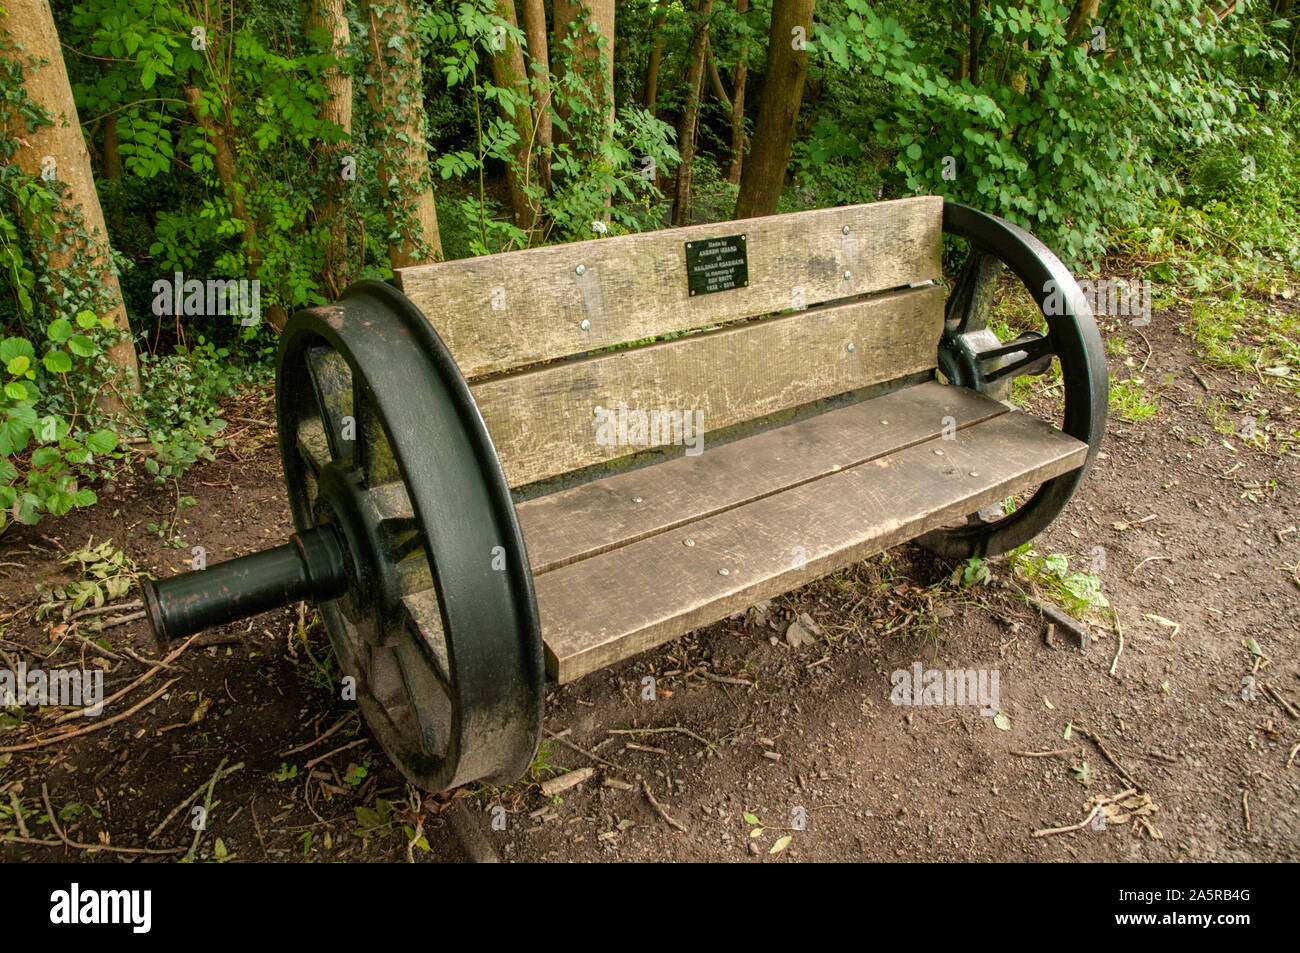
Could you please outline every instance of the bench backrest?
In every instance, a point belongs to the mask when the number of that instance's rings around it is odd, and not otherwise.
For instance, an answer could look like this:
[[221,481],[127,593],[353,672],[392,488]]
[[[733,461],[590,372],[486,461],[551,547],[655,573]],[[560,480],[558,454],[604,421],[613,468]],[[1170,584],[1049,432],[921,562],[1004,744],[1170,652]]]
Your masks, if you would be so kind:
[[943,292],[934,282],[940,277],[942,198],[921,197],[605,238],[397,269],[397,286],[419,307],[448,346],[470,384],[511,485],[517,487],[644,451],[636,412],[652,413],[665,429],[682,425],[673,410],[702,421],[706,435],[778,412],[934,369],[943,323]]

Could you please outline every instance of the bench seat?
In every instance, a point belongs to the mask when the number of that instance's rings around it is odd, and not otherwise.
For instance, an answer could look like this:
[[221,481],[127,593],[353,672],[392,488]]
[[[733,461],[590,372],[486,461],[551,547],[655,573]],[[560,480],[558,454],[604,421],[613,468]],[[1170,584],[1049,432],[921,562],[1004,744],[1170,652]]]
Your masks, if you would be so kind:
[[520,503],[516,508],[532,567],[549,675],[563,684],[917,536],[1083,465],[1088,446],[1039,420],[970,391],[930,381],[715,447],[698,456],[683,456]]

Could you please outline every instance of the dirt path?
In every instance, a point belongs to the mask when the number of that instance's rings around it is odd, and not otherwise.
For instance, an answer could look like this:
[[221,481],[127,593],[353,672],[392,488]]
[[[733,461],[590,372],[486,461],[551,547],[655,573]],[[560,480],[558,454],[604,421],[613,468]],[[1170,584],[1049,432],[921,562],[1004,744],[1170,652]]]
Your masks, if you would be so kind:
[[[289,610],[202,637],[162,675],[180,680],[138,712],[70,741],[0,755],[0,831],[14,832],[17,803],[30,842],[5,845],[5,859],[86,857],[86,850],[65,846],[45,816],[44,785],[64,838],[80,843],[186,852],[195,838],[187,805],[150,841],[149,833],[197,789],[200,804],[219,765],[243,767],[217,781],[197,857],[251,860],[405,859],[417,823],[427,841],[410,849],[415,859],[464,859],[448,817],[463,812],[492,850],[512,860],[1295,860],[1300,839],[1300,755],[1288,766],[1300,725],[1267,690],[1300,708],[1300,471],[1298,394],[1200,366],[1176,311],[1157,314],[1144,335],[1124,335],[1158,404],[1157,416],[1139,423],[1113,422],[1096,468],[1065,513],[1036,544],[1040,553],[1078,554],[1071,568],[1096,569],[1125,635],[1122,654],[1111,628],[1094,624],[1088,652],[1059,630],[1048,647],[1039,615],[1016,596],[1005,561],[993,561],[988,585],[952,584],[952,567],[909,545],[788,595],[771,608],[779,629],[753,618],[729,621],[550,693],[545,728],[555,734],[529,782],[471,793],[464,810],[410,794],[332,686],[323,634]],[[51,620],[35,622],[35,584],[69,578],[56,556],[110,538],[149,573],[182,569],[198,544],[213,562],[279,542],[290,530],[271,430],[244,424],[228,456],[190,471],[180,489],[198,502],[181,513],[179,549],[146,528],[168,517],[176,492],[139,479],[108,489],[94,509],[5,534],[0,569],[0,623],[5,653],[32,666],[52,648]],[[921,667],[998,672],[998,722],[972,707],[891,705],[891,674]],[[53,712],[5,715],[0,747],[47,739]],[[1267,451],[1215,430],[1214,420],[1267,411]],[[1095,801],[1131,789],[1103,828],[1034,837],[1034,830],[1079,825]],[[552,800],[534,782],[556,770],[596,766],[594,778]],[[106,659],[105,695],[131,684],[149,666],[126,656]],[[796,650],[780,637],[785,619],[806,611],[825,635]],[[112,648],[148,652],[142,620],[107,630]],[[79,728],[119,715],[163,686],[159,675]],[[77,665],[84,646],[67,643],[45,665]],[[271,409],[250,396],[239,415],[269,421]],[[655,700],[643,700],[644,677],[655,677]]]

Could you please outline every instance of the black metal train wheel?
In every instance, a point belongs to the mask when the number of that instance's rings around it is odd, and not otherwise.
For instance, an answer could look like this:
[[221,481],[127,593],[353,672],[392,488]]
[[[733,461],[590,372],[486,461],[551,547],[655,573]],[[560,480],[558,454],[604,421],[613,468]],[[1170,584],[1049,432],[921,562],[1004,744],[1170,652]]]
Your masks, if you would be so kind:
[[[1108,380],[1104,349],[1090,306],[1070,272],[1042,242],[1011,222],[947,201],[943,213],[943,233],[965,240],[969,251],[946,302],[944,332],[939,348],[939,372],[951,384],[970,388],[995,399],[1008,400],[1014,380],[1025,375],[1042,375],[1059,366],[1064,404],[1055,423],[1062,431],[1089,445],[1084,467],[1042,483],[1032,495],[1008,513],[997,507],[968,516],[965,525],[942,528],[921,538],[918,542],[942,556],[960,558],[1001,554],[1033,538],[1057,516],[1070,499],[1096,455],[1106,427]],[[989,325],[993,294],[1004,265],[1017,277],[1032,298],[1048,330],[1028,331],[1003,341]]]
[[527,558],[504,474],[465,381],[442,341],[412,303],[386,284],[366,281],[349,289],[337,304],[303,310],[291,318],[280,340],[277,399],[281,451],[293,517],[301,540],[333,535],[341,551],[347,583],[341,594],[320,606],[343,675],[355,678],[357,702],[377,740],[408,780],[427,790],[440,791],[476,780],[510,782],[525,772],[536,749],[541,723],[544,673],[539,623]]

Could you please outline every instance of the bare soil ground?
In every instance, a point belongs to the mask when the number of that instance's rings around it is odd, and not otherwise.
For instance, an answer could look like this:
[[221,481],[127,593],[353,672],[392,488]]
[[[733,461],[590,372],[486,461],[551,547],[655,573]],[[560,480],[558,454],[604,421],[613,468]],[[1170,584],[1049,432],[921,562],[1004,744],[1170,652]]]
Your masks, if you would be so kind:
[[[1284,861],[1300,854],[1300,664],[1300,450],[1300,396],[1253,375],[1211,371],[1197,360],[1177,309],[1157,314],[1144,332],[1116,328],[1158,405],[1156,416],[1134,424],[1113,418],[1098,464],[1061,518],[1035,544],[1040,554],[1073,554],[1072,568],[1096,568],[1120,626],[1094,620],[1087,652],[1059,628],[1048,646],[1047,626],[1000,559],[987,585],[953,583],[953,566],[908,545],[776,600],[770,617],[728,620],[549,694],[544,748],[528,778],[508,788],[458,792],[455,804],[409,791],[337,690],[321,626],[289,609],[202,636],[165,669],[74,726],[84,733],[59,739],[55,710],[11,709],[0,726],[0,855],[9,860],[171,860],[192,851],[197,860],[460,860],[488,849],[509,860]],[[178,490],[154,485],[144,472],[103,489],[99,506],[29,528],[13,528],[0,540],[0,645],[10,666],[105,665],[105,696],[129,686],[155,664],[142,618],[94,633],[83,616],[71,631],[106,640],[116,659],[71,638],[57,617],[37,622],[38,584],[74,578],[59,556],[109,538],[144,571],[164,576],[187,567],[192,546],[204,545],[213,562],[278,543],[291,531],[272,430],[269,394],[242,397],[232,446],[185,476],[178,491],[198,501],[181,513],[179,548],[146,527],[170,516]],[[924,668],[997,670],[1002,718],[983,717],[975,707],[891,705],[891,672]],[[1233,418],[1265,412],[1266,448],[1215,430],[1215,407]],[[1103,827],[1039,836],[1034,831],[1081,824],[1097,801],[1129,789],[1146,795],[1121,801]],[[786,620],[807,611],[824,635],[797,649],[782,636]],[[562,770],[595,767],[590,780],[548,799],[538,783]],[[211,804],[197,847],[192,808]],[[655,700],[643,699],[644,677],[655,677]]]

